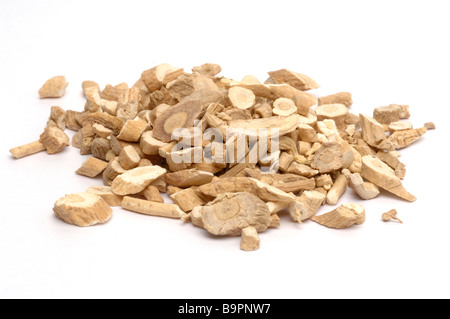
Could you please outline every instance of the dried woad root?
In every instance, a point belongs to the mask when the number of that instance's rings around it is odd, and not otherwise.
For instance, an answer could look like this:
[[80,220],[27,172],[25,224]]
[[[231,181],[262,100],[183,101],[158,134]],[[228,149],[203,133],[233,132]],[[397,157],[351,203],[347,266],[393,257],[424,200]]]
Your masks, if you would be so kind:
[[[102,89],[95,81],[85,81],[80,85],[87,102],[77,111],[65,110],[58,106],[51,107],[48,121],[39,137],[30,143],[10,150],[14,158],[20,158],[43,151],[53,155],[62,151],[71,143],[64,129],[75,131],[71,144],[89,157],[81,161],[77,174],[93,178],[101,175],[104,184],[88,188],[86,192],[69,195],[57,201],[54,210],[59,218],[71,224],[88,226],[107,221],[111,216],[111,205],[142,214],[180,219],[202,228],[217,236],[241,236],[241,250],[257,250],[260,245],[259,233],[280,226],[280,216],[287,213],[294,222],[305,223],[310,219],[324,226],[341,229],[364,223],[365,209],[357,204],[344,204],[326,214],[319,215],[323,205],[337,206],[349,186],[361,199],[368,200],[381,196],[381,188],[409,202],[416,199],[401,185],[406,176],[406,165],[399,161],[400,150],[409,146],[436,126],[430,121],[421,128],[414,128],[411,122],[409,106],[396,104],[376,108],[372,114],[353,114],[354,103],[350,92],[343,92],[317,97],[308,91],[319,88],[319,84],[306,75],[286,69],[270,71],[264,83],[249,74],[239,82],[219,75],[222,70],[218,64],[208,63],[193,67],[191,73],[169,64],[162,64],[146,70],[132,86],[122,83],[115,85],[108,84]],[[60,76],[48,80],[39,91],[41,98],[63,96],[67,85],[66,79]],[[395,210],[382,215],[384,220],[397,220]],[[211,132],[222,134],[222,138],[202,139]],[[261,142],[267,139],[266,145],[250,145],[250,140]],[[187,158],[192,162],[174,160],[177,156]],[[164,202],[164,198],[172,200],[174,204]],[[272,167],[269,174],[262,171]],[[279,144],[272,144],[274,136]]]

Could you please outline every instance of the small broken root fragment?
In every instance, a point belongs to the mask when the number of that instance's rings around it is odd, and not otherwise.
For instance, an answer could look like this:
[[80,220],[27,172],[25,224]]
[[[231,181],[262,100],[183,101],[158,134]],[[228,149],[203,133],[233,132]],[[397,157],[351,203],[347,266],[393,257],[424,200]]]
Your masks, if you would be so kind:
[[202,208],[202,220],[206,230],[215,235],[234,236],[239,236],[244,228],[251,226],[259,232],[265,231],[271,223],[270,213],[265,203],[257,197],[249,193],[242,192],[240,193],[229,193],[221,194],[213,201]]
[[395,220],[403,224],[402,220],[400,220],[397,216],[398,212],[394,209],[393,209],[388,212],[383,214],[382,217],[383,221],[388,222],[386,221]]
[[334,210],[325,214],[318,216],[312,217],[312,220],[322,225],[330,228],[339,229],[345,229],[350,227],[354,225],[362,225],[365,221],[365,210],[362,206],[355,204],[345,204]]
[[45,147],[49,155],[55,154],[61,152],[64,148],[70,144],[70,140],[68,136],[61,129],[56,126],[48,126],[41,135],[39,140]]
[[139,155],[133,146],[129,145],[126,145],[121,151],[118,158],[119,162],[121,165],[125,170],[129,170],[137,167],[138,166],[141,159]]
[[322,205],[326,197],[325,195],[317,191],[304,191],[297,201],[291,203],[289,207],[289,213],[292,220],[296,222],[301,223],[306,220],[314,216]]
[[172,204],[167,204],[149,201],[127,196],[124,196],[122,203],[122,208],[134,212],[146,215],[164,217],[177,219],[181,219],[185,214],[179,207],[178,205]]
[[365,200],[369,200],[374,198],[378,196],[380,192],[379,188],[374,184],[373,183],[365,182],[364,181],[360,174],[358,173],[351,174],[348,172],[349,173],[344,173],[346,176],[348,180],[350,186],[355,192],[359,197]]
[[150,185],[145,188],[145,189],[142,193],[143,196],[149,201],[161,203],[164,203],[164,199],[162,198],[159,190],[156,186]]
[[10,152],[13,156],[14,158],[19,159],[26,156],[38,153],[47,149],[46,148],[40,141],[36,141],[31,143],[16,147],[10,150]]
[[142,191],[155,180],[166,173],[166,169],[156,165],[154,166],[150,166],[138,167],[128,171],[116,177],[112,183],[112,188],[113,192],[119,195],[126,196],[124,195],[136,194]]
[[428,130],[434,130],[436,129],[436,125],[432,122],[428,122],[424,124],[424,127]]
[[319,106],[323,105],[332,104],[342,104],[346,106],[348,108],[350,108],[353,103],[351,93],[347,92],[342,92],[327,96],[323,97],[318,98],[318,104]]
[[259,249],[260,247],[260,238],[259,238],[257,230],[255,228],[250,226],[243,229],[242,228],[241,238],[241,242],[240,246],[241,250],[248,251],[255,251]]
[[234,106],[239,109],[247,109],[253,106],[255,102],[255,95],[251,90],[240,87],[233,87],[229,89],[228,96],[230,100],[233,105]]
[[98,159],[94,157],[89,157],[76,172],[77,174],[85,176],[92,178],[96,177],[104,171],[108,165],[108,163],[102,160]]
[[46,98],[59,98],[63,96],[68,85],[64,76],[55,76],[46,81],[44,85],[40,88],[39,92],[38,92],[41,99]]
[[108,204],[99,196],[95,194],[87,192],[82,193],[77,193],[68,195],[56,201],[53,209],[57,217],[67,223],[78,226],[83,227],[91,226],[108,221],[112,215],[112,210]]

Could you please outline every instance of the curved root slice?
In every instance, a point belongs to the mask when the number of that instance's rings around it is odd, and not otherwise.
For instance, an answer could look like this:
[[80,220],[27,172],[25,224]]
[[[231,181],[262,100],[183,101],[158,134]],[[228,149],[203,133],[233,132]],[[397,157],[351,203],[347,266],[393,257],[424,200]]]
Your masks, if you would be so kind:
[[341,229],[345,229],[350,227],[354,225],[362,225],[365,221],[365,210],[362,206],[355,204],[345,204],[334,210],[328,213],[318,216],[312,217],[312,220],[322,225],[330,228]]
[[265,203],[260,199],[252,194],[243,192],[244,193],[227,193],[219,195],[215,200],[202,208],[202,221],[205,228],[211,233],[215,235],[235,236],[239,236],[244,228],[253,227],[259,232],[265,231],[271,223],[270,213]]
[[68,195],[56,201],[54,207],[54,211],[57,217],[67,223],[82,227],[91,226],[108,221],[112,215],[112,210],[108,204],[98,195],[86,192],[84,193],[77,193]]

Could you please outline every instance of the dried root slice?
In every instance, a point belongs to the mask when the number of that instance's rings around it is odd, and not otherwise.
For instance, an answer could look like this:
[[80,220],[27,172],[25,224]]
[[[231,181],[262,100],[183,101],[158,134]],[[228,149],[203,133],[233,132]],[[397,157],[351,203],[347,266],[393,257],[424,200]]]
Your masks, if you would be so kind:
[[343,160],[343,154],[341,146],[336,142],[327,142],[323,143],[319,150],[316,151],[311,164],[311,167],[318,170],[321,174],[328,173],[341,169],[344,165]]
[[170,142],[172,139],[171,135],[175,129],[183,128],[192,127],[194,123],[195,119],[197,119],[200,114],[202,110],[202,105],[199,101],[195,100],[189,100],[185,102],[181,102],[174,107],[169,109],[156,118],[153,124],[153,137],[157,138],[163,142]]
[[79,131],[81,128],[81,126],[76,119],[76,116],[78,116],[82,113],[75,111],[71,110],[67,110],[65,114],[66,128],[73,131]]
[[378,158],[374,156],[364,156],[362,160],[362,169],[361,176],[366,179],[378,186],[390,192],[399,197],[411,202],[415,201],[416,197],[409,193],[403,186],[399,177],[396,176],[394,171],[386,164]]
[[129,145],[123,148],[119,155],[118,161],[125,170],[130,170],[137,167],[139,164],[141,159],[139,155],[133,146]]
[[192,70],[193,73],[197,73],[203,75],[211,76],[215,76],[221,72],[223,70],[222,69],[219,65],[210,63],[205,63],[204,65],[198,66],[193,67]]
[[278,116],[287,116],[298,113],[297,112],[297,108],[295,104],[291,99],[285,98],[279,98],[273,102],[273,114],[277,115]]
[[107,138],[113,133],[112,130],[111,130],[100,124],[96,123],[95,122],[92,126],[94,132],[97,137],[103,138]]
[[163,83],[167,83],[170,81],[174,80],[183,73],[183,69],[178,68],[165,63],[157,66],[142,73],[141,78],[147,88],[149,92],[153,92],[162,88]]
[[10,150],[10,152],[13,156],[14,158],[19,159],[23,157],[35,154],[40,152],[46,150],[46,148],[40,141],[37,141],[24,145],[16,147]]
[[339,200],[345,192],[348,184],[347,179],[344,174],[339,174],[335,180],[333,187],[328,191],[327,198],[327,202],[328,204],[333,206],[337,204]]
[[298,199],[290,204],[289,209],[289,213],[292,220],[296,222],[301,223],[306,220],[314,216],[322,205],[326,197],[325,195],[317,191],[304,191]]
[[413,126],[411,122],[407,121],[400,121],[396,122],[393,122],[389,124],[389,128],[390,134],[392,134],[397,131],[403,131],[413,129]]
[[295,195],[287,193],[275,187],[255,179],[246,177],[231,177],[229,178],[224,178],[199,187],[199,191],[205,195],[213,198],[227,192],[229,193],[248,192],[267,202],[291,202],[296,200]]
[[109,84],[107,85],[101,93],[101,97],[106,100],[113,101],[117,102],[121,94],[128,91],[129,90],[129,86],[125,83],[120,83],[119,85],[113,86]]
[[65,130],[66,126],[66,113],[61,107],[57,106],[53,106],[51,108],[51,112],[50,117],[49,119],[53,121],[56,125],[56,126],[62,130]]
[[371,117],[360,114],[360,117],[362,129],[362,136],[365,142],[371,146],[379,149],[386,150],[390,150],[388,151],[394,150],[394,146],[390,143],[386,141],[386,137],[384,128],[382,124],[381,124]]
[[118,117],[127,120],[135,118],[137,116],[140,98],[139,89],[135,88],[131,88],[128,92],[122,93],[119,97],[117,106],[116,113]]
[[345,204],[334,210],[325,214],[319,216],[315,216],[310,219],[322,225],[330,228],[339,229],[345,229],[350,227],[354,225],[362,225],[365,221],[365,211],[364,207],[356,204]]
[[139,141],[142,134],[145,130],[147,128],[148,124],[147,122],[139,118],[137,118],[133,120],[128,120],[124,125],[119,134],[117,137],[117,139],[130,142],[137,142]]
[[142,134],[140,141],[140,146],[142,150],[143,153],[147,155],[159,155],[159,149],[165,146],[168,146],[168,144],[161,141],[153,137],[153,131],[147,131]]
[[94,81],[87,80],[82,82],[82,89],[84,93],[85,93],[88,88],[93,87],[99,92],[101,92],[101,91],[100,87],[98,83]]
[[309,178],[315,176],[319,174],[319,171],[311,168],[310,166],[304,164],[300,164],[296,162],[293,162],[289,167],[287,171],[287,173],[297,174],[298,175]]
[[344,130],[346,126],[346,122],[347,116],[349,112],[347,107],[342,104],[328,104],[322,105],[317,107],[315,111],[316,111],[318,121],[322,121],[327,119],[334,120],[337,128],[341,130]]
[[318,141],[317,137],[317,133],[315,129],[309,125],[305,124],[300,124],[297,129],[300,140],[306,142],[310,143],[314,143]]
[[68,195],[56,201],[53,209],[57,217],[67,223],[82,227],[91,226],[108,221],[112,215],[112,210],[108,204],[98,195],[86,192],[84,193],[77,193]]
[[240,193],[229,193],[221,194],[212,202],[202,208],[202,220],[206,230],[215,235],[234,236],[239,236],[244,228],[251,226],[255,228],[258,233],[266,230],[271,222],[270,213],[265,203],[257,197],[248,193],[242,192]]
[[40,88],[39,92],[38,92],[41,99],[44,98],[59,98],[63,96],[64,96],[66,88],[67,88],[68,84],[65,77],[63,76],[55,76],[45,82],[45,84]]
[[282,69],[280,70],[268,72],[269,75],[274,82],[278,84],[288,84],[296,89],[301,91],[305,91],[319,88],[321,86],[312,79],[306,75],[295,72],[290,71],[286,69]]
[[[92,155],[100,159],[107,161],[110,161],[107,159],[107,155],[111,150],[110,140],[103,138],[96,138],[92,141],[91,148]],[[113,151],[114,155],[113,154],[112,158],[115,157],[115,153]],[[111,157],[111,152],[110,155]]]
[[367,182],[364,182],[364,181],[360,174],[356,173],[352,174],[348,173],[346,176],[348,180],[350,186],[361,199],[368,200],[372,199],[376,197],[380,194],[380,190],[379,189],[375,184]]
[[89,187],[86,191],[86,192],[95,194],[101,197],[109,206],[114,207],[121,206],[122,201],[124,197],[113,193],[111,187],[109,186],[92,186],[94,187]]
[[199,186],[210,183],[215,175],[212,173],[194,169],[187,169],[189,170],[184,170],[176,172],[166,174],[165,179],[168,184],[178,187],[183,188],[194,186]]
[[143,196],[149,201],[161,203],[164,203],[164,200],[161,195],[159,190],[156,186],[150,185],[145,188],[145,189],[142,193]]
[[400,220],[397,216],[398,212],[394,209],[388,212],[383,214],[382,217],[383,221],[388,222],[386,221],[395,220],[399,222],[399,223],[403,224],[402,220]]
[[285,202],[267,202],[266,204],[269,211],[271,215],[272,216],[277,213],[282,211],[289,207],[289,203]]
[[391,167],[394,171],[396,176],[400,178],[400,179],[404,179],[406,174],[406,166],[396,157],[390,152],[386,152],[380,151],[374,155]]
[[[299,114],[294,114],[287,117],[276,117],[266,118],[247,120],[238,120],[230,121],[226,127],[222,127],[225,129],[229,129],[238,133],[242,130],[250,130],[246,132],[248,136],[253,137],[255,134],[258,135],[260,129],[267,129],[268,135],[271,136],[270,131],[277,128],[279,132],[279,136],[282,136],[292,132],[298,127],[299,123]],[[251,132],[254,131],[254,134]]]
[[278,215],[276,214],[271,214],[271,221],[269,225],[269,228],[276,228],[281,226],[281,221]]
[[124,121],[116,117],[106,113],[94,112],[96,113],[91,113],[87,115],[85,120],[88,121],[92,122],[92,126],[95,122],[96,123],[100,124],[109,129],[113,131],[115,135],[119,134],[121,131],[124,125]]
[[255,94],[250,90],[240,87],[231,87],[228,92],[228,96],[233,106],[234,106],[239,109],[243,109],[244,110],[252,107],[255,103]]
[[49,154],[55,154],[60,152],[66,147],[70,145],[70,140],[68,136],[61,129],[56,126],[48,126],[41,135],[39,140],[44,146]]
[[348,108],[350,108],[353,103],[351,93],[347,92],[342,92],[327,96],[323,97],[318,98],[318,104],[319,106],[323,105],[332,104],[342,104],[346,106]]
[[106,168],[103,173],[103,180],[105,184],[106,185],[111,187],[112,183],[116,177],[126,172],[120,164],[118,160],[118,157],[115,157],[109,162],[107,167]]
[[194,207],[199,206],[203,206],[205,203],[195,192],[192,188],[187,188],[189,189],[182,190],[171,195],[170,196],[174,203],[178,205],[184,212],[188,212],[192,210]]
[[177,219],[181,219],[185,214],[179,207],[178,205],[172,204],[166,204],[139,199],[127,196],[124,196],[122,203],[122,208],[134,212],[146,215],[164,217]]
[[149,185],[158,178],[164,175],[167,171],[163,168],[157,165],[153,166],[138,167],[128,171],[116,177],[111,185],[113,192],[119,195],[123,195],[136,194],[142,191]]
[[386,124],[388,125],[393,122],[398,122],[400,118],[400,114],[401,108],[397,105],[388,105],[390,106],[380,107],[375,109],[374,112],[374,119],[381,124]]
[[94,157],[89,157],[76,172],[77,174],[85,176],[92,178],[96,177],[104,171],[108,165],[108,163],[102,160],[98,159]]
[[427,130],[424,126],[423,128],[410,130],[398,131],[394,132],[387,140],[389,143],[393,145],[396,150],[402,149],[407,147],[416,141],[427,132]]
[[334,183],[332,177],[328,174],[323,174],[315,178],[316,183],[316,187],[320,188],[324,188],[327,192],[328,191],[333,187]]
[[241,250],[248,251],[255,251],[259,249],[260,247],[260,238],[259,238],[257,230],[253,227],[250,226],[243,229],[242,229],[240,246]]

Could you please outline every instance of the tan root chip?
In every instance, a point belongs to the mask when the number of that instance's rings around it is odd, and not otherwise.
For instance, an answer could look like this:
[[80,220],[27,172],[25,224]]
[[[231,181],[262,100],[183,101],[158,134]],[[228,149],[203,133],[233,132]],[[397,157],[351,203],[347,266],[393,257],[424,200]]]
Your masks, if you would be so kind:
[[147,155],[159,155],[159,149],[163,147],[169,145],[153,137],[153,131],[147,131],[142,134],[140,141],[140,146],[142,150],[143,153]]
[[314,216],[322,205],[326,197],[325,195],[317,191],[304,191],[298,199],[290,204],[289,209],[289,213],[292,220],[296,222],[300,223]]
[[362,169],[361,176],[366,179],[378,186],[390,192],[399,197],[411,202],[416,200],[416,197],[409,193],[403,186],[400,178],[396,176],[394,171],[386,164],[378,158],[374,156],[364,156],[362,160]]
[[428,122],[424,124],[424,127],[428,130],[434,130],[436,129],[436,125],[432,122]]
[[96,123],[94,123],[92,127],[96,136],[103,138],[107,138],[112,134],[112,130],[111,130],[100,124]]
[[156,186],[150,185],[146,187],[142,193],[143,196],[149,201],[161,203],[164,203],[164,200],[161,195],[159,190]]
[[382,220],[386,222],[391,220],[395,220],[402,224],[404,222],[397,217],[398,213],[395,209],[394,209],[387,212],[382,215]]
[[189,189],[182,190],[171,195],[170,196],[174,203],[178,205],[184,212],[188,212],[192,210],[194,207],[199,206],[203,206],[205,203],[202,199],[198,197],[194,190],[191,188],[187,188]]
[[45,147],[49,155],[50,154],[55,154],[60,152],[66,147],[70,145],[70,140],[68,136],[61,129],[56,126],[48,126],[41,135],[39,140]]
[[198,66],[193,67],[192,70],[193,73],[197,73],[202,75],[215,76],[221,72],[223,70],[222,69],[219,65],[210,63],[205,63],[204,65]]
[[141,78],[150,93],[160,89],[165,79],[173,78],[173,75],[180,75],[183,73],[183,69],[177,68],[166,63],[157,66],[146,71],[142,72]]
[[122,201],[124,197],[113,193],[111,187],[109,186],[92,186],[94,187],[89,187],[86,191],[86,192],[95,194],[99,196],[110,206],[114,207],[121,206]]
[[327,104],[325,105],[321,105],[316,108],[317,120],[322,121],[328,119],[335,121],[337,128],[343,130],[346,126],[346,121],[348,113],[348,109],[345,105],[341,104]]
[[35,154],[40,152],[46,150],[46,148],[40,141],[36,141],[31,143],[16,147],[10,150],[10,152],[13,156],[14,158],[19,159],[23,157]]
[[116,113],[119,118],[127,119],[127,120],[135,118],[137,116],[140,98],[139,89],[135,88],[132,88],[126,92],[122,93],[119,97],[117,106]]
[[129,170],[135,168],[139,165],[141,159],[139,155],[133,146],[129,145],[123,148],[119,155],[119,162],[121,165],[125,170]]
[[401,131],[413,129],[413,126],[411,122],[407,121],[400,121],[396,122],[393,122],[389,124],[389,130],[391,134],[392,134],[397,131]]
[[273,102],[273,114],[277,115],[278,116],[287,116],[298,113],[297,112],[297,108],[293,100],[286,98],[279,98]]
[[147,122],[139,118],[132,120],[128,120],[124,125],[117,138],[124,141],[133,142],[137,142],[139,141],[142,134],[146,128],[147,128],[148,124]]
[[387,152],[379,151],[375,156],[382,160],[385,163],[391,167],[394,171],[396,176],[400,178],[400,179],[404,179],[406,174],[406,167],[399,159],[389,152]]
[[381,124],[386,124],[388,125],[393,122],[398,122],[400,118],[400,112],[401,110],[399,106],[395,105],[389,105],[391,106],[380,107],[375,109],[373,118],[378,122]]
[[181,102],[174,107],[169,109],[156,118],[155,122],[153,124],[153,137],[157,138],[163,142],[170,142],[172,139],[171,135],[173,131],[179,128],[184,128],[193,126],[195,120],[200,114],[202,110],[202,105],[199,101],[195,100],[190,100],[185,102]]
[[351,93],[347,92],[341,92],[335,94],[322,97],[321,96],[318,100],[318,105],[337,104],[342,104],[346,106],[348,108],[350,108],[353,103]]
[[240,246],[241,250],[248,251],[254,251],[259,249],[260,247],[260,238],[259,238],[257,230],[255,228],[250,226],[243,229],[242,229]]
[[111,185],[113,192],[119,195],[123,195],[136,194],[142,191],[155,180],[160,177],[164,175],[167,171],[163,168],[157,165],[153,166],[138,167],[128,171],[116,177]]
[[65,77],[63,76],[55,76],[45,82],[45,84],[40,88],[39,92],[38,92],[41,99],[44,98],[58,98],[64,96],[66,88],[67,88],[68,84]]
[[293,87],[299,90],[304,91],[315,89],[321,87],[315,81],[306,75],[295,72],[290,71],[286,69],[282,69],[280,70],[268,72],[269,76],[278,84],[288,84]]
[[399,131],[394,132],[387,140],[388,142],[394,146],[396,150],[402,149],[407,147],[416,141],[427,132],[427,130],[424,126],[423,128],[407,130]]
[[364,207],[356,204],[345,204],[334,210],[325,214],[319,216],[315,216],[310,219],[322,225],[330,228],[339,229],[345,229],[350,227],[354,225],[362,225],[365,221],[365,211]]
[[253,106],[255,102],[255,94],[250,90],[240,87],[232,87],[228,92],[228,96],[233,105],[234,106],[240,109],[247,109]]
[[352,174],[348,174],[347,178],[350,186],[361,199],[368,200],[372,199],[376,197],[380,194],[380,190],[379,189],[375,184],[367,182],[364,182],[364,181],[360,174],[356,173]]
[[65,130],[66,126],[66,113],[61,107],[57,106],[52,106],[51,109],[50,117],[49,119],[53,121],[57,126],[59,128],[62,130]]
[[122,203],[122,208],[134,212],[146,215],[164,217],[177,219],[181,219],[185,214],[179,207],[178,205],[172,204],[167,204],[149,201],[135,198],[127,196],[124,196]]
[[371,117],[360,114],[361,123],[362,129],[362,136],[365,142],[371,146],[379,149],[388,150],[394,150],[394,146],[390,143],[386,142],[386,137],[384,128],[382,124],[381,124]]
[[92,178],[96,177],[104,171],[108,165],[108,163],[94,157],[89,157],[76,172],[77,174],[85,176]]
[[340,169],[344,166],[343,159],[343,154],[342,149],[337,142],[327,142],[323,143],[319,150],[315,152],[311,165],[312,168],[317,169],[321,173],[329,173]]
[[244,228],[252,226],[259,232],[265,231],[271,222],[270,213],[265,203],[257,197],[248,193],[243,192],[239,193],[229,193],[221,194],[212,202],[203,207],[202,212],[202,220],[206,230],[215,235],[235,236],[239,236]]
[[183,188],[194,186],[199,186],[210,183],[214,176],[212,173],[194,169],[187,169],[189,170],[184,170],[176,172],[166,174],[165,177],[166,182],[171,185]]
[[99,196],[92,193],[85,192],[83,193],[77,193],[68,195],[56,201],[53,209],[57,217],[67,223],[78,226],[84,227],[91,226],[108,221],[112,215],[112,210],[108,204]]
[[106,113],[94,112],[96,113],[92,113],[87,116],[87,120],[100,124],[109,129],[113,131],[116,135],[120,133],[124,125],[124,121],[116,117]]
[[252,178],[244,177],[232,177],[228,178],[224,178],[199,187],[200,192],[207,196],[215,197],[226,192],[232,193],[243,192],[248,192],[259,197],[263,200],[269,202],[290,202],[295,201],[296,197],[279,189],[261,181]]

